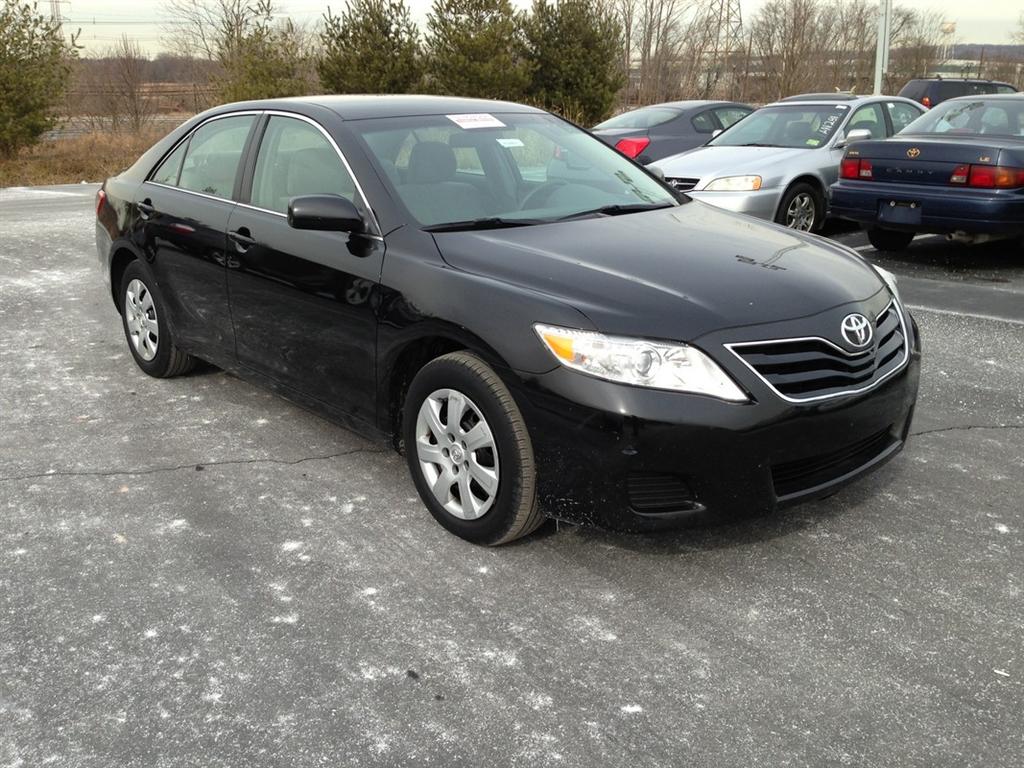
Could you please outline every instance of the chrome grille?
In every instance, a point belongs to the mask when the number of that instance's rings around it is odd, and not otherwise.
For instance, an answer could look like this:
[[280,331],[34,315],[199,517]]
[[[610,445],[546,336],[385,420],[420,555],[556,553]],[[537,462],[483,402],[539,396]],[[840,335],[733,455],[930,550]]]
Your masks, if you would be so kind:
[[805,402],[858,393],[874,387],[903,367],[909,356],[909,340],[903,319],[894,300],[874,320],[874,343],[867,349],[852,353],[823,338],[813,337],[727,344],[728,348],[782,398],[791,402]]
[[685,192],[694,189],[699,182],[699,178],[668,177],[664,180],[677,191]]

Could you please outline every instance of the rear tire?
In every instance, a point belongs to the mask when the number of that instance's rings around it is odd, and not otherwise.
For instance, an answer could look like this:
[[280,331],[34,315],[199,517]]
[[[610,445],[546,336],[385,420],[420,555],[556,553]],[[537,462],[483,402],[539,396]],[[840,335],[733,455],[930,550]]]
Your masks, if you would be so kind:
[[134,260],[126,268],[122,277],[119,296],[122,324],[129,350],[140,369],[147,374],[156,378],[168,378],[186,373],[194,367],[197,359],[175,347],[173,334],[168,321],[168,312],[151,273],[142,262]]
[[492,546],[506,543],[533,532],[544,521],[536,496],[536,470],[532,446],[523,417],[509,390],[489,365],[469,352],[453,352],[431,361],[418,372],[410,385],[404,402],[403,423],[405,454],[417,492],[435,519],[451,533],[476,544]]
[[911,243],[915,236],[915,232],[909,232],[872,227],[867,230],[867,235],[870,243],[876,250],[884,252],[899,251],[905,250]]

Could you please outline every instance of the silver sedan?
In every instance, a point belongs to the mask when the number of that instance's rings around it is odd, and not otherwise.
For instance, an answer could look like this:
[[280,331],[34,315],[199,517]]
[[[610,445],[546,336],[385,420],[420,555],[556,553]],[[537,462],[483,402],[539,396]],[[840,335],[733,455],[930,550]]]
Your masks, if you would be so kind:
[[817,231],[827,216],[827,189],[837,180],[839,163],[846,145],[857,140],[886,138],[896,133],[924,112],[922,107],[909,99],[883,96],[863,97],[840,94],[830,97],[796,97],[762,107],[712,139],[706,146],[657,161],[657,165],[673,188],[715,206],[769,220],[803,231]]

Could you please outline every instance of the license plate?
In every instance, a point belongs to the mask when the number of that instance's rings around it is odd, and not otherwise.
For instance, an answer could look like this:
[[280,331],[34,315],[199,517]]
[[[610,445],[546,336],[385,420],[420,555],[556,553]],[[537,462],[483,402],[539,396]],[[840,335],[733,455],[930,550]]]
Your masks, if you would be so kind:
[[879,202],[877,219],[881,223],[887,223],[907,225],[921,224],[922,205],[916,201],[892,200],[884,200]]

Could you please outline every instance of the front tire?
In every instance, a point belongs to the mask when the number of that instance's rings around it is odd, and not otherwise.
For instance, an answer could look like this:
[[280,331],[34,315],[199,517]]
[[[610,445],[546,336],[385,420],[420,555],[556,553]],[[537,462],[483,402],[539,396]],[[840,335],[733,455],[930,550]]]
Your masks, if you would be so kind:
[[491,546],[503,544],[532,532],[544,521],[536,497],[536,471],[532,446],[523,417],[510,392],[490,366],[470,352],[454,352],[435,359],[421,369],[410,384],[403,408],[403,435],[408,466],[419,495],[435,519],[450,532],[470,542]]
[[894,251],[902,251],[909,247],[915,236],[916,233],[872,227],[868,229],[867,234],[869,242],[876,250],[885,252]]
[[120,305],[123,327],[129,350],[140,369],[149,375],[158,378],[166,378],[183,374],[195,366],[195,358],[177,348],[167,319],[168,315],[166,308],[152,275],[142,263],[137,260],[131,262],[124,271],[120,288]]
[[825,213],[825,200],[820,190],[811,184],[805,183],[797,183],[788,189],[784,195],[775,217],[775,221],[791,229],[808,232],[817,232],[824,223]]

